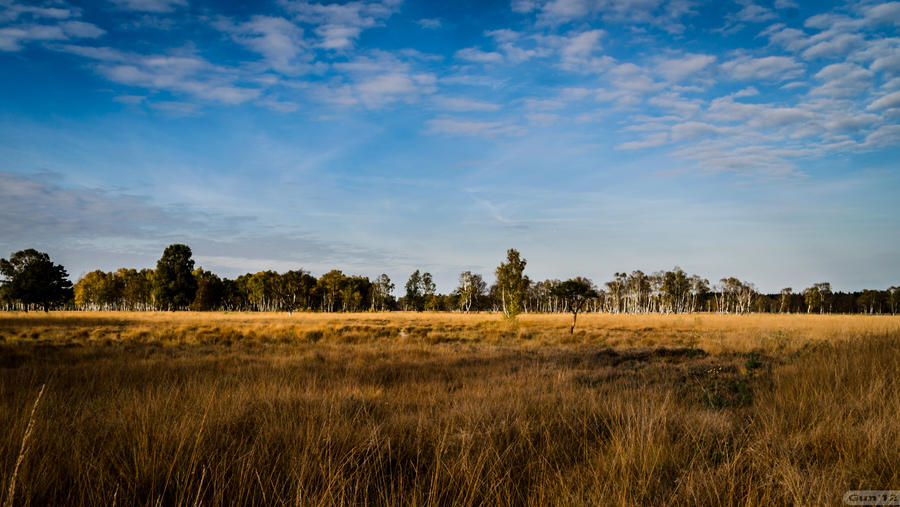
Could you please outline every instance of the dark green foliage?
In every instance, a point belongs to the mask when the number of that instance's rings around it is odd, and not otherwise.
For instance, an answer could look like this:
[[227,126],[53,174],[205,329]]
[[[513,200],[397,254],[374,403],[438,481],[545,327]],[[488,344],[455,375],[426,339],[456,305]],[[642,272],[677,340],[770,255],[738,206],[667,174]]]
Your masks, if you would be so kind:
[[190,247],[182,244],[173,244],[166,248],[156,267],[153,292],[156,304],[161,310],[180,310],[188,308],[194,300],[198,284],[193,274],[194,264]]
[[199,310],[203,311],[214,310],[222,306],[225,295],[225,286],[221,279],[215,274],[209,271],[203,270],[202,267],[194,271],[193,274],[197,283],[197,288],[194,299],[190,306],[192,310]]
[[552,290],[552,294],[563,302],[565,306],[573,315],[573,322],[569,333],[573,334],[577,318],[577,314],[584,309],[585,304],[591,299],[599,296],[592,283],[588,278],[577,277],[576,278],[565,281],[556,286]]
[[7,305],[19,305],[26,310],[37,307],[45,311],[63,304],[72,299],[72,285],[68,278],[68,274],[63,266],[52,263],[48,254],[32,249],[14,252],[9,259],[0,259],[0,272],[5,280],[0,284],[1,299],[5,300]]

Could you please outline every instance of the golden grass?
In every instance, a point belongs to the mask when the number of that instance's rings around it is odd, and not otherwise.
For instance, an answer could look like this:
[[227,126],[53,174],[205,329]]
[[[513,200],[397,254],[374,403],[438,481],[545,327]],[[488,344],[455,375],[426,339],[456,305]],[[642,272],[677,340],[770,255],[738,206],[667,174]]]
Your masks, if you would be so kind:
[[[98,504],[184,505],[188,504],[307,505],[357,504],[646,505],[739,505],[838,504],[846,489],[900,489],[900,426],[896,415],[900,400],[900,318],[855,316],[705,315],[668,316],[586,315],[571,337],[568,315],[525,315],[513,326],[493,314],[327,314],[57,313],[0,315],[0,428],[0,492],[8,489],[31,420],[29,451],[18,470],[16,502],[23,505]],[[28,417],[42,383],[48,384],[39,409]]]
[[412,312],[332,314],[324,313],[197,312],[32,312],[0,314],[0,341],[43,340],[58,344],[62,341],[81,344],[111,341],[174,344],[225,344],[248,340],[290,343],[331,339],[343,342],[420,341],[424,343],[457,342],[501,342],[510,340],[519,345],[590,344],[614,347],[693,346],[712,352],[793,349],[815,343],[900,333],[900,316],[864,315],[751,314],[747,315],[699,314],[669,315],[634,315],[586,314],[580,317],[574,336],[565,336],[572,319],[569,314],[525,314],[511,324],[498,314],[484,313],[479,314]]

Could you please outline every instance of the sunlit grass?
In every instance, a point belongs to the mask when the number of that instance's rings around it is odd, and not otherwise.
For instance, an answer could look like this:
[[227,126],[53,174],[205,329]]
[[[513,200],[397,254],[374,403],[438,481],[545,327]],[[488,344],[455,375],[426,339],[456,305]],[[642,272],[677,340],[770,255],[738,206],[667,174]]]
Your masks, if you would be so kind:
[[[514,325],[492,314],[371,314],[31,313],[0,315],[0,428],[0,491],[9,491],[14,472],[16,505],[91,504],[493,504],[838,504],[846,489],[896,489],[900,483],[900,429],[895,408],[900,406],[900,317],[776,315],[585,316],[572,336],[567,315],[523,315]],[[16,470],[29,421],[33,421],[24,457]],[[32,417],[36,396],[46,382],[44,394]]]

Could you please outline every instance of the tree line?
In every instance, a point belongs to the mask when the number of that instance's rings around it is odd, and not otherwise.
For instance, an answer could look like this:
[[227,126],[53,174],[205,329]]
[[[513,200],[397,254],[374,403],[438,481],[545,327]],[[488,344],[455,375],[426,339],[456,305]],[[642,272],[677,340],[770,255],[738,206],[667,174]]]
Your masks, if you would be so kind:
[[224,278],[195,265],[190,247],[177,243],[166,248],[154,269],[120,269],[113,272],[91,271],[73,285],[64,267],[53,263],[47,254],[31,249],[13,253],[9,259],[0,259],[0,307],[9,310],[39,310],[62,309],[147,311],[156,310],[231,311],[310,311],[335,312],[386,311],[483,311],[500,312],[510,319],[521,313],[573,313],[573,321],[581,312],[627,313],[688,313],[699,312],[740,313],[760,312],[779,313],[843,313],[896,314],[900,308],[900,287],[852,292],[833,292],[829,283],[818,283],[799,291],[788,287],[775,294],[760,293],[753,284],[731,276],[716,283],[678,268],[646,274],[639,270],[615,273],[613,279],[599,286],[583,276],[567,280],[532,281],[525,273],[526,260],[513,248],[494,272],[495,282],[489,286],[481,274],[468,271],[461,273],[455,291],[439,295],[431,273],[416,269],[399,289],[386,273],[372,279],[335,269],[316,277],[302,268],[285,272],[265,271],[244,274],[233,279]]

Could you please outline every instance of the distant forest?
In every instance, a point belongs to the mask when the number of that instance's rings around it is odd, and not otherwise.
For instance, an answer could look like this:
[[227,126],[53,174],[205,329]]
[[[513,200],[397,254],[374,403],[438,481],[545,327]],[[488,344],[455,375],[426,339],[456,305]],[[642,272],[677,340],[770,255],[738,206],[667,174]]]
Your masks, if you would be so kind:
[[322,312],[415,311],[503,312],[508,318],[522,312],[559,313],[600,312],[609,313],[681,313],[704,312],[737,313],[841,313],[896,314],[900,306],[900,287],[846,293],[833,291],[826,281],[803,289],[785,288],[777,294],[762,294],[752,284],[733,277],[724,278],[713,284],[698,275],[689,275],[677,266],[670,271],[618,273],[599,287],[587,278],[534,281],[524,274],[526,262],[514,248],[494,271],[496,282],[489,286],[480,273],[461,272],[457,288],[449,294],[438,294],[430,273],[415,270],[400,288],[384,273],[372,280],[365,276],[347,275],[336,269],[317,277],[302,269],[284,272],[266,271],[246,274],[231,280],[195,266],[190,247],[176,243],[166,248],[155,269],[120,269],[114,272],[91,271],[73,285],[64,267],[53,263],[47,254],[31,249],[13,253],[9,259],[0,259],[0,309],[21,311],[58,309],[151,311],[160,310],[225,311],[318,311]]

